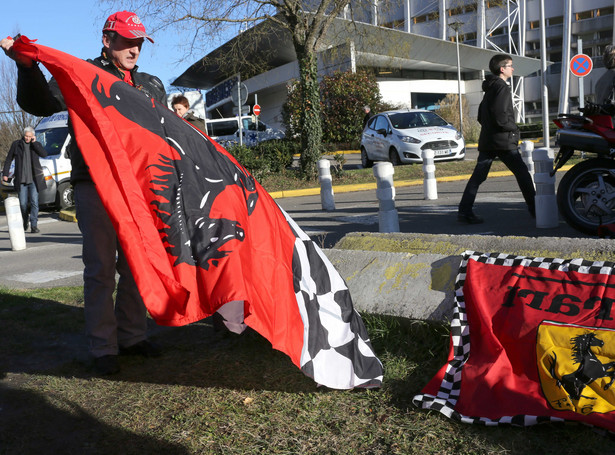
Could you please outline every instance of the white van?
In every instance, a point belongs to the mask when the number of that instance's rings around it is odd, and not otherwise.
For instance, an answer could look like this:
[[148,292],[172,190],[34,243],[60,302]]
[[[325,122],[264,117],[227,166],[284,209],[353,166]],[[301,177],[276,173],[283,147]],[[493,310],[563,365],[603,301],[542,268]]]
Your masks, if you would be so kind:
[[[213,119],[205,119],[207,136],[209,136],[224,147],[239,144],[239,122],[237,117],[229,117],[231,118]],[[284,132],[271,127],[260,121],[256,122],[252,116],[242,116],[243,144],[249,146],[255,145],[260,142],[275,139],[283,139],[285,136]]]
[[[67,155],[70,138],[68,127],[68,113],[64,111],[42,119],[35,128],[36,140],[44,147],[48,154],[46,158],[39,158],[44,175],[47,188],[39,193],[39,206],[50,206],[63,209],[73,206],[73,191],[70,181],[72,165]],[[9,175],[12,179],[8,182],[2,181],[2,191],[6,193],[13,190],[12,178],[14,171],[14,161],[10,169]]]

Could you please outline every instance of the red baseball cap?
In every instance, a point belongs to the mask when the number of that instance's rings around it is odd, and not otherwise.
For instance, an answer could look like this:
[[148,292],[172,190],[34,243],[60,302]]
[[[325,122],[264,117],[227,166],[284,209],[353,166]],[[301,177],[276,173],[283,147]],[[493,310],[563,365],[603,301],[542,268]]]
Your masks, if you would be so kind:
[[108,17],[103,28],[103,31],[114,31],[126,38],[130,39],[147,38],[152,44],[154,41],[151,37],[147,35],[145,28],[138,16],[135,13],[127,11],[121,11],[113,14]]

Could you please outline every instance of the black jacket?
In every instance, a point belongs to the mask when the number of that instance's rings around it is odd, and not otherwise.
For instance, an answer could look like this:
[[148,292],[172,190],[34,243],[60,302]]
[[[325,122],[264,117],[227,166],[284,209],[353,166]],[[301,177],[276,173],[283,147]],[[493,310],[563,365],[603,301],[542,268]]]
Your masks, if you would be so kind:
[[519,136],[519,130],[515,120],[510,86],[504,80],[497,76],[489,74],[483,82],[482,87],[485,93],[482,101],[479,107],[478,120],[481,125],[481,130],[478,145],[478,150],[483,152],[496,151],[513,150],[518,148]]
[[[56,81],[53,79],[47,82],[39,67],[35,65],[30,68],[25,68],[18,65],[18,84],[17,99],[18,103],[25,111],[38,116],[48,116],[67,109],[61,92]],[[167,96],[163,85],[159,78],[146,73],[138,72],[136,66],[131,72],[135,87],[165,106]],[[71,180],[73,184],[80,181],[91,181],[88,169],[75,140],[72,139],[69,150],[72,168],[71,175]],[[95,59],[87,61],[122,79],[122,73],[104,54]],[[74,138],[72,124],[69,119],[69,131]]]
[[[15,191],[19,192],[21,183],[20,178],[22,171],[24,149],[26,144],[23,138],[13,142],[10,148],[5,161],[3,169],[3,176],[7,176],[9,173],[11,162],[15,160],[14,178],[13,183]],[[46,189],[46,185],[43,171],[38,158],[36,155],[43,158],[47,156],[47,152],[39,142],[34,141],[30,143],[30,148],[32,155],[31,163],[33,180],[39,192]]]

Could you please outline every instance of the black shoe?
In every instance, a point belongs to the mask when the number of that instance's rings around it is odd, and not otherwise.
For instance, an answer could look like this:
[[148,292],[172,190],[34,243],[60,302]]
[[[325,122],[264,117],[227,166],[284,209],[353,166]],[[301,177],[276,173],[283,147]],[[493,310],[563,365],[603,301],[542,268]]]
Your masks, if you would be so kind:
[[458,213],[458,217],[457,218],[458,222],[470,224],[480,224],[484,222],[483,218],[478,216],[473,213]]
[[117,355],[107,355],[95,358],[94,359],[94,369],[96,374],[100,376],[112,375],[118,373],[120,369],[118,360]]
[[24,222],[24,231],[28,231],[27,230],[29,226],[29,221],[27,220],[25,221]]
[[40,233],[40,231],[37,227],[33,226],[31,229],[31,233]]
[[121,355],[137,355],[145,357],[158,357],[162,355],[162,350],[160,346],[147,340],[144,340],[131,346],[125,347],[120,347],[119,351]]

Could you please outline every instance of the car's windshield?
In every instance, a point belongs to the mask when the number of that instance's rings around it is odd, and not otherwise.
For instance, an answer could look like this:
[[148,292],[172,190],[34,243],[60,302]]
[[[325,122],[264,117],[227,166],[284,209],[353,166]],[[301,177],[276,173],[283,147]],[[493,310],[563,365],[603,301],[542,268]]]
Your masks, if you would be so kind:
[[68,127],[57,127],[41,130],[36,130],[36,140],[44,147],[47,152],[48,156],[59,155],[69,133]]
[[432,112],[403,112],[390,114],[388,116],[394,128],[399,129],[404,129],[420,127],[435,126],[444,126],[448,124],[446,121],[436,114]]

